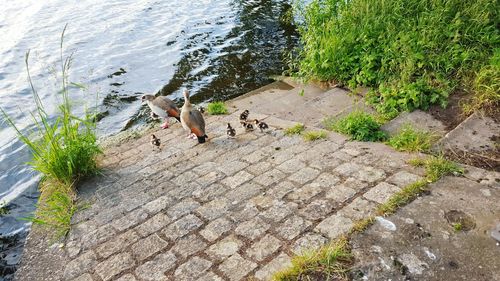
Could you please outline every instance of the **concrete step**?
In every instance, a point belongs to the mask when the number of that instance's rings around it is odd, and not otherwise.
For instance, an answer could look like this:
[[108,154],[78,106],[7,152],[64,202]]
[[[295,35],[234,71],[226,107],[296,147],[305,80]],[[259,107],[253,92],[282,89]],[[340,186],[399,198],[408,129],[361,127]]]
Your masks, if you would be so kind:
[[445,125],[440,121],[436,119],[430,114],[426,112],[420,110],[416,110],[412,112],[403,112],[397,117],[383,125],[381,129],[386,132],[391,136],[397,134],[404,125],[408,124],[417,129],[424,131],[430,132],[436,135],[441,137],[445,135],[447,131]]

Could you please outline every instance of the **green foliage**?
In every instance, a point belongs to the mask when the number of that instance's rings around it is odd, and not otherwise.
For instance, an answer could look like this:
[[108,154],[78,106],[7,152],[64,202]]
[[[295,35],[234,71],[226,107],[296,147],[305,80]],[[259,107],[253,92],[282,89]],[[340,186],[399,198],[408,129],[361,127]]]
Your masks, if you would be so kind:
[[302,124],[298,123],[292,127],[286,129],[285,131],[285,135],[289,136],[294,135],[298,135],[302,133],[305,129],[305,126]]
[[387,142],[387,144],[399,151],[416,152],[423,152],[428,151],[431,147],[432,143],[435,138],[431,133],[415,129],[409,124],[405,124],[398,133],[390,138]]
[[7,207],[5,203],[1,202],[0,205],[0,216],[7,215],[9,213],[9,209]]
[[72,112],[68,88],[68,70],[72,60],[71,56],[63,58],[63,42],[65,27],[61,37],[60,45],[61,81],[61,87],[62,103],[59,107],[59,111],[55,118],[50,119],[46,112],[43,104],[32,82],[29,69],[29,50],[26,54],[25,60],[28,78],[37,110],[31,113],[35,129],[27,134],[22,132],[4,110],[0,108],[5,121],[16,130],[18,136],[30,149],[32,153],[32,159],[29,163],[33,169],[42,174],[40,205],[37,212],[37,217],[32,220],[36,223],[53,226],[62,233],[66,233],[69,229],[71,215],[74,211],[73,202],[73,184],[83,177],[96,174],[98,170],[96,158],[101,152],[96,139],[94,119],[89,114],[83,118],[75,117]]
[[388,215],[394,213],[398,208],[407,204],[413,200],[418,196],[425,191],[429,189],[428,181],[424,180],[420,180],[408,185],[401,190],[390,197],[388,201],[383,204],[379,205],[377,209],[377,215]]
[[417,108],[425,109],[434,104],[446,105],[448,96],[458,88],[467,88],[469,81],[478,74],[479,79],[474,87],[479,92],[483,86],[492,88],[491,93],[495,93],[494,86],[499,84],[490,80],[498,77],[498,71],[486,65],[500,43],[499,14],[500,8],[497,0],[474,0],[470,1],[456,0],[387,0],[383,1],[361,0],[313,0],[310,4],[299,6],[295,11],[303,21],[299,21],[302,47],[297,59],[291,61],[291,67],[297,69],[299,76],[324,80],[334,80],[354,88],[360,85],[372,87],[378,90],[369,95],[369,102],[373,103],[379,111],[393,116],[401,111],[410,111]]
[[353,111],[346,116],[338,120],[330,118],[324,120],[324,124],[328,129],[344,134],[351,136],[351,140],[366,141],[380,141],[385,139],[386,137],[385,133],[380,130],[380,125],[373,116],[369,114],[362,111]]
[[321,280],[342,280],[346,279],[350,266],[353,261],[353,256],[351,252],[347,238],[343,237],[317,250],[303,253],[292,258],[292,266],[282,271],[277,272],[273,276],[271,280],[278,281],[310,280],[304,278],[310,275],[315,277],[322,276]]
[[313,141],[327,138],[327,133],[324,131],[322,130],[318,130],[320,131],[310,131],[303,133],[303,138],[307,141]]
[[459,231],[463,230],[463,226],[462,223],[453,223],[452,226],[455,232],[461,232]]
[[496,48],[494,56],[491,59],[489,64],[482,67],[477,74],[473,82],[474,92],[474,96],[471,101],[465,104],[463,109],[466,114],[470,114],[479,109],[483,109],[495,116],[500,115],[500,48]]
[[207,110],[210,115],[223,115],[228,113],[228,111],[224,102],[220,101],[216,102],[212,102],[208,104],[207,109]]

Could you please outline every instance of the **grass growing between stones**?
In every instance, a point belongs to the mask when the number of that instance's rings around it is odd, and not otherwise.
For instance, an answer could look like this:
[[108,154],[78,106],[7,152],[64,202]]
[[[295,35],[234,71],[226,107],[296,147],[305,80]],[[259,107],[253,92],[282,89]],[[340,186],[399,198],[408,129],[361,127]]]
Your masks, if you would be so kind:
[[294,126],[286,129],[285,130],[285,135],[289,136],[296,135],[300,135],[305,130],[305,126],[302,124],[299,123]]
[[420,130],[414,128],[409,124],[405,124],[397,134],[389,138],[387,142],[388,145],[399,151],[412,152],[424,152],[428,151],[431,147],[433,142],[436,138],[432,133]]
[[[317,250],[309,252],[293,257],[291,267],[275,274],[272,280],[277,281],[308,280],[348,280],[348,274],[350,270],[350,266],[355,262],[350,247],[349,242],[352,235],[360,233],[364,231],[375,222],[375,216],[371,216],[356,221],[347,234],[333,241],[329,244]],[[425,178],[408,185],[398,192],[390,197],[388,201],[383,204],[379,205],[376,211],[376,215],[381,216],[386,216],[395,213],[396,210],[408,204],[422,194],[430,189],[430,183],[434,182],[447,175],[459,175],[463,173],[463,169],[455,163],[445,159],[441,156],[430,156],[425,159],[414,159],[409,161],[412,165],[425,167],[426,173]],[[453,225],[455,231],[458,226]]]
[[386,134],[380,130],[381,124],[376,121],[375,117],[365,112],[361,111],[353,111],[346,116],[337,120],[338,119],[332,118],[326,118],[323,122],[326,128],[330,130],[334,131],[350,136],[351,140],[364,141],[381,141],[386,139]]
[[321,280],[347,280],[349,269],[353,262],[353,256],[350,249],[348,240],[346,237],[342,237],[323,247],[318,250],[304,253],[304,254],[296,256],[292,259],[292,266],[286,270],[278,272],[273,276],[272,280],[279,281],[311,280],[306,278],[309,276],[321,276]]
[[317,130],[319,131],[312,131],[304,132],[303,135],[304,140],[309,141],[313,141],[327,138],[327,134],[326,132],[322,130]]
[[31,114],[35,129],[24,134],[2,108],[1,108],[5,122],[15,129],[20,140],[25,143],[32,153],[32,159],[28,164],[42,176],[39,185],[41,193],[36,214],[31,220],[36,223],[50,227],[58,236],[66,234],[70,226],[70,220],[75,210],[74,199],[75,199],[74,186],[81,178],[96,174],[98,170],[96,158],[101,152],[96,139],[94,118],[88,114],[84,118],[76,117],[72,112],[72,105],[70,101],[68,85],[77,85],[68,81],[68,71],[72,60],[72,56],[63,59],[63,40],[66,26],[62,33],[60,42],[61,90],[62,101],[54,118],[49,117],[41,100],[32,82],[29,70],[29,50],[26,54],[25,60],[28,78],[37,110]]
[[224,115],[228,113],[228,110],[224,102],[220,101],[216,101],[218,102],[212,102],[207,105],[207,110],[210,115]]

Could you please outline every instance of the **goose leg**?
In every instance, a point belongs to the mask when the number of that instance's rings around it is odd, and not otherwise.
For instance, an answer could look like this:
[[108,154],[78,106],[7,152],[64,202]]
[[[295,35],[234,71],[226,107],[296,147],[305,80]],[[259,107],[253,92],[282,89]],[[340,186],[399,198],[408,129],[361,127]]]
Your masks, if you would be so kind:
[[163,126],[160,126],[164,129],[169,128],[169,122],[168,118],[169,117],[165,118],[165,123],[161,125]]

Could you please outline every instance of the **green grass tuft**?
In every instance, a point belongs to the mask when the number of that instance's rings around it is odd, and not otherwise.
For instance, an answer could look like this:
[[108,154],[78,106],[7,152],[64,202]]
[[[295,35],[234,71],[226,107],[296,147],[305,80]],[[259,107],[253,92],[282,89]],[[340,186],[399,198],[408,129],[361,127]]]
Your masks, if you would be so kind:
[[343,280],[347,279],[348,272],[353,261],[353,256],[349,247],[348,239],[343,237],[317,250],[304,253],[298,256],[293,257],[292,262],[292,266],[282,271],[278,272],[273,275],[272,280],[277,281],[308,280],[306,279],[301,279],[308,275],[321,276],[320,280]]
[[449,175],[461,175],[465,172],[459,165],[451,161],[446,159],[442,156],[431,156],[425,160],[426,177],[429,182],[434,182],[440,179],[441,177]]
[[305,129],[305,126],[302,124],[298,123],[292,127],[286,129],[285,131],[285,135],[290,136],[294,135],[298,135],[302,133]]
[[328,129],[350,136],[351,140],[364,141],[380,141],[386,139],[386,134],[380,130],[380,125],[373,116],[369,114],[362,111],[353,111],[346,116],[338,120],[328,118],[324,120],[324,124]]
[[[374,104],[379,112],[394,114],[403,111],[410,111],[418,108],[425,109],[434,104],[445,106],[450,95],[458,89],[480,93],[483,85],[491,88],[490,94],[500,93],[493,88],[498,86],[498,72],[490,72],[495,63],[490,60],[499,49],[500,29],[498,29],[499,7],[497,0],[476,0],[472,1],[454,0],[387,0],[383,1],[363,0],[312,0],[296,7],[301,44],[298,56],[291,58],[290,67],[297,72],[298,76],[323,80],[333,80],[338,83],[348,85],[352,90],[361,84],[376,89],[370,96],[370,102]],[[489,78],[478,80],[478,87],[469,83],[484,74],[496,79],[496,83]]]
[[459,232],[463,230],[463,226],[462,223],[453,223],[452,226],[455,232]]
[[405,187],[400,191],[393,195],[388,201],[383,204],[379,205],[377,209],[377,214],[382,216],[385,215],[393,214],[398,208],[407,204],[413,200],[425,191],[429,189],[428,182],[425,180],[419,180]]
[[216,101],[218,102],[212,102],[208,104],[207,109],[208,113],[211,115],[223,115],[228,113],[227,107],[226,107],[225,103],[221,101]]
[[308,131],[303,133],[303,136],[304,140],[309,141],[313,141],[327,138],[327,134],[326,131],[320,130],[318,131]]
[[69,95],[68,85],[76,84],[68,82],[68,72],[72,57],[63,58],[63,42],[65,27],[62,34],[60,43],[61,85],[62,104],[59,105],[59,112],[54,119],[49,119],[42,102],[32,82],[29,69],[29,50],[26,54],[25,61],[28,78],[37,110],[31,114],[36,130],[26,133],[22,132],[4,110],[0,108],[6,123],[15,129],[20,139],[28,146],[32,153],[32,159],[29,163],[33,169],[42,174],[42,179],[39,185],[41,193],[37,214],[33,221],[37,223],[50,226],[55,229],[57,233],[64,235],[69,229],[71,216],[74,212],[74,195],[73,186],[81,178],[96,174],[98,170],[96,158],[101,152],[96,139],[94,118],[95,114],[87,114],[84,118],[77,117],[73,114]]
[[415,129],[409,124],[405,124],[401,129],[398,134],[391,137],[387,142],[388,145],[394,148],[399,151],[416,152],[424,152],[428,151],[431,147],[434,140],[436,139],[434,135],[428,132],[423,131]]

